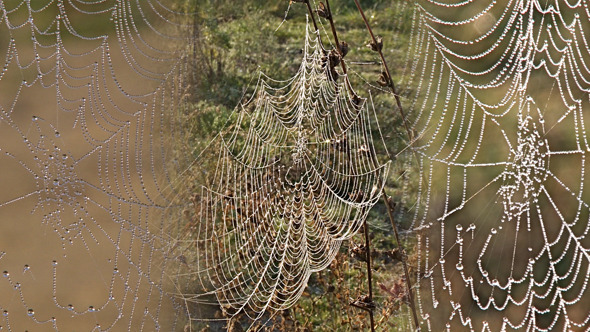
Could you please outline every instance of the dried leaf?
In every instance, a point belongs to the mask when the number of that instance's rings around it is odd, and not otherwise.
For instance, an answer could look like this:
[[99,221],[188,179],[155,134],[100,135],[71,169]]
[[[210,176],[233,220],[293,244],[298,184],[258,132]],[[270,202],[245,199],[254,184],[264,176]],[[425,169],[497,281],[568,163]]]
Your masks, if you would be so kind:
[[391,87],[389,77],[386,72],[382,72],[377,81],[378,84],[383,87]]
[[331,20],[331,14],[323,2],[320,2],[316,11],[318,15],[319,16],[325,19]]
[[378,52],[381,52],[383,47],[383,39],[381,36],[377,36],[375,41],[371,41],[367,46],[368,46],[372,49],[371,50]]
[[349,50],[349,46],[347,42],[343,41],[341,41],[339,46],[341,57],[343,58],[347,55]]

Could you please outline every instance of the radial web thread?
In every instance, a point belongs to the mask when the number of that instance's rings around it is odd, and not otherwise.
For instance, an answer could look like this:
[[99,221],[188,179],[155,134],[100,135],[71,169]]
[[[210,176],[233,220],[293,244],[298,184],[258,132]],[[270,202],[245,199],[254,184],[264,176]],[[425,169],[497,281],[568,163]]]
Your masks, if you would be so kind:
[[413,90],[409,93],[413,126],[418,138],[414,145],[419,158],[422,181],[418,197],[407,201],[417,204],[412,222],[419,244],[419,307],[424,325],[436,331],[441,321],[450,330],[464,329],[493,331],[506,330],[587,330],[590,326],[590,294],[588,287],[590,256],[590,209],[586,170],[589,147],[585,120],[589,104],[590,81],[588,36],[589,16],[587,1],[506,1],[471,2],[419,1],[415,9],[410,53],[404,80]]

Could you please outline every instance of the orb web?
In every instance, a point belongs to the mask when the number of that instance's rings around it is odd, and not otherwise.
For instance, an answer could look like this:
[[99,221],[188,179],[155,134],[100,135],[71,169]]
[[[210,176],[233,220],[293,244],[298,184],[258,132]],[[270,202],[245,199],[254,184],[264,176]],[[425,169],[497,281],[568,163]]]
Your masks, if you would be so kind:
[[588,279],[590,259],[589,217],[586,168],[588,151],[585,114],[589,106],[588,5],[587,1],[509,1],[421,1],[416,4],[412,29],[411,50],[404,75],[413,129],[417,134],[412,146],[417,155],[421,177],[418,197],[404,197],[406,204],[415,204],[412,224],[418,240],[418,304],[423,327],[435,330],[442,326],[452,330],[584,330],[590,327]]
[[178,92],[183,83],[180,41],[185,39],[187,16],[180,5],[158,1],[25,1],[0,1],[0,156],[2,193],[0,193],[0,270],[4,276],[0,280],[0,326],[6,330],[133,330],[172,330],[181,324],[184,309],[175,299],[165,271],[174,261],[168,246],[175,227],[166,216],[175,210],[171,201],[175,169],[168,160],[179,157],[172,154],[175,130],[171,115],[179,106]]
[[218,151],[215,155],[215,173],[209,175],[210,181],[194,198],[195,209],[194,237],[186,241],[196,250],[195,259],[189,263],[189,273],[202,289],[186,300],[211,308],[192,313],[195,320],[219,321],[244,320],[249,324],[270,322],[276,312],[289,308],[299,299],[306,287],[311,273],[321,271],[331,263],[342,243],[358,231],[372,206],[379,200],[387,173],[388,163],[379,162],[373,145],[376,122],[371,116],[368,103],[353,91],[346,75],[335,80],[329,65],[328,55],[315,35],[307,29],[301,66],[295,76],[285,81],[276,81],[261,73],[251,97],[235,109],[218,139]]

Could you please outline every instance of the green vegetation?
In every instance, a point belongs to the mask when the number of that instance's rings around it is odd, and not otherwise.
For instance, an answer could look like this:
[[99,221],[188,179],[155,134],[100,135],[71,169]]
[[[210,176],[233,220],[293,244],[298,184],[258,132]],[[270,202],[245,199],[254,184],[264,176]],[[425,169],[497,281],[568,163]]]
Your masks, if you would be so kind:
[[[258,77],[259,70],[275,79],[286,79],[292,76],[299,67],[302,44],[305,34],[307,10],[304,4],[293,3],[285,17],[288,0],[259,0],[247,1],[207,0],[198,2],[193,33],[194,45],[189,45],[192,63],[188,106],[182,110],[182,121],[188,134],[185,141],[191,142],[184,152],[197,157],[226,123],[233,109],[252,88]],[[367,292],[366,267],[364,260],[364,241],[362,231],[349,242],[344,244],[336,259],[327,270],[312,275],[307,289],[298,304],[275,319],[276,330],[329,331],[355,331],[368,329],[369,319],[366,312],[349,304]],[[405,147],[407,139],[392,95],[374,88],[381,69],[378,55],[367,47],[370,37],[352,0],[332,0],[331,4],[340,39],[346,41],[351,47],[346,58],[354,88],[364,97],[372,96],[379,121],[389,153],[393,156]],[[406,301],[405,285],[402,278],[403,274],[393,235],[384,204],[380,202],[371,212],[368,219],[372,236],[373,264],[373,286],[377,307],[375,314],[377,331],[404,330],[412,324]],[[376,33],[385,37],[384,52],[392,72],[394,83],[402,75],[408,43],[411,9],[397,2],[382,0],[360,1]],[[406,169],[410,163],[401,159],[392,165],[386,191],[397,201],[402,193],[401,182],[408,183]],[[214,165],[204,157],[199,170],[193,174],[190,185],[198,186],[207,182],[207,174]],[[408,207],[398,203],[398,218],[404,229],[410,225],[405,217]],[[322,36],[326,48],[330,48],[329,23],[323,20],[325,30]],[[389,159],[384,147],[378,142],[380,158],[384,161]],[[405,246],[411,248],[413,244],[407,239]]]

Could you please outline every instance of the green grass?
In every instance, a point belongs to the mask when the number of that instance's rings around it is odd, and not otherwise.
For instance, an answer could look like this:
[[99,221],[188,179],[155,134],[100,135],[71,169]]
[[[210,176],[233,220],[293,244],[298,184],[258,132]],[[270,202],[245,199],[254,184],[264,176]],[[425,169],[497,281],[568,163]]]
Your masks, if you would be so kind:
[[[183,114],[183,123],[189,133],[189,151],[195,158],[218,132],[222,130],[232,110],[240,101],[243,96],[253,89],[259,70],[276,79],[286,79],[294,75],[298,68],[305,34],[307,10],[303,4],[293,3],[284,22],[288,1],[200,1],[197,8],[196,33],[189,105]],[[367,292],[366,264],[354,256],[352,248],[365,242],[358,234],[351,241],[344,244],[336,259],[328,269],[312,275],[307,290],[296,306],[287,311],[291,328],[313,331],[340,331],[367,330],[369,321],[367,314],[348,303]],[[352,0],[332,0],[331,4],[340,39],[346,41],[351,47],[346,59],[349,63],[351,82],[361,96],[368,96],[370,90],[381,127],[389,129],[384,132],[386,145],[392,154],[404,147],[402,125],[392,96],[371,88],[366,82],[374,85],[381,70],[379,65],[359,65],[354,62],[375,62],[379,60],[378,55],[367,47],[370,38]],[[374,262],[374,289],[377,306],[376,314],[379,330],[403,329],[410,322],[405,304],[383,292],[378,284],[388,287],[400,282],[402,274],[401,264],[388,256],[386,252],[396,247],[384,205],[381,201],[370,213],[369,222],[373,238]],[[384,52],[395,80],[402,74],[409,35],[410,9],[407,5],[402,13],[398,4],[383,0],[361,1],[376,34],[386,36]],[[386,191],[394,196],[402,192],[400,174],[405,169],[402,162],[391,169]],[[212,172],[213,163],[205,161],[186,186],[205,184],[207,172]],[[380,158],[384,161],[388,159],[384,147],[379,147]],[[407,227],[409,222],[400,216],[401,223]],[[331,36],[322,34],[326,45]],[[412,242],[407,240],[404,245],[411,248]],[[401,206],[398,211],[406,211],[409,207]],[[324,28],[329,29],[328,21],[323,21]]]

